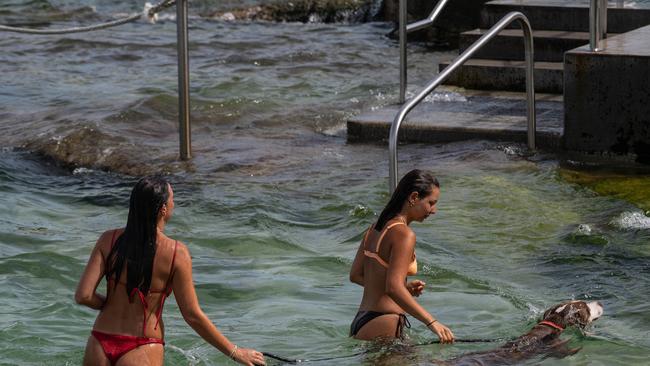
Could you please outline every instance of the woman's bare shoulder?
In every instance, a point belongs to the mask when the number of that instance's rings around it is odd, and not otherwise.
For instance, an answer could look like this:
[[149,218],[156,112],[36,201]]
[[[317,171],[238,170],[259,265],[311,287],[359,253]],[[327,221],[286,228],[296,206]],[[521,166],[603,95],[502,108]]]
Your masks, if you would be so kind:
[[122,228],[111,229],[107,230],[102,233],[97,241],[97,247],[103,252],[107,254],[110,250],[114,241],[123,233],[124,229]]
[[186,244],[182,243],[183,242],[178,241],[177,248],[177,256],[180,256],[181,258],[190,259],[191,257],[191,255],[189,249]]
[[395,225],[390,231],[389,235],[389,240],[394,243],[399,242],[407,243],[413,245],[415,244],[416,239],[416,235],[414,231],[407,225]]
[[411,237],[415,238],[415,233],[411,228],[411,227],[405,224],[400,224],[402,225],[396,225],[392,228],[395,234],[407,238],[411,238]]
[[111,238],[115,237],[115,239],[124,232],[124,228],[112,228],[114,229],[109,229],[105,231],[100,235],[100,239],[106,238],[109,242]]
[[186,259],[190,257],[189,252],[187,245],[180,241],[167,237],[167,245],[174,250],[175,250],[175,260],[177,261]]

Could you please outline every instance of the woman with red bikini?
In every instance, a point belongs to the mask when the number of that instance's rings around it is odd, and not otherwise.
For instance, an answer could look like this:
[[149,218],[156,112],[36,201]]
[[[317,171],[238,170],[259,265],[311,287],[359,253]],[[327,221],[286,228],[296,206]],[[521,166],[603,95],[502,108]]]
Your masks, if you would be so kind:
[[[161,317],[165,300],[173,291],[184,320],[206,341],[237,362],[248,366],[265,364],[262,354],[252,349],[239,348],[228,340],[207,317],[200,308],[193,283],[191,258],[187,247],[182,243],[168,237],[163,233],[165,225],[172,215],[174,205],[172,189],[168,182],[159,176],[142,178],[132,190],[126,228],[106,231],[99,238],[92,252],[75,294],[75,302],[100,311],[87,342],[83,364],[95,366],[163,365],[164,351],[164,327]],[[107,280],[107,296],[96,293],[96,289],[104,276]]]
[[402,178],[375,224],[368,229],[355,257],[350,272],[350,280],[364,287],[363,297],[358,311],[351,325],[350,336],[363,340],[371,340],[379,338],[403,338],[403,327],[411,327],[405,315],[409,314],[423,323],[440,338],[441,343],[450,343],[454,341],[454,335],[448,327],[440,323],[414,299],[423,292],[425,283],[419,280],[408,282],[407,277],[417,274],[417,262],[415,254],[416,236],[409,226],[412,221],[421,222],[429,216],[435,214],[440,191],[438,180],[430,173],[413,169]]

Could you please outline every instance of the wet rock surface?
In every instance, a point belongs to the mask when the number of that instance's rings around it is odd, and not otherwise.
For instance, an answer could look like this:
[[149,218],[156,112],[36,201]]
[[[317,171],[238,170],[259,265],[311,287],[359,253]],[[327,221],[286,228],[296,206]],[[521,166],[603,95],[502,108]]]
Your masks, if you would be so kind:
[[31,140],[21,147],[35,153],[63,168],[71,170],[82,167],[97,170],[110,171],[122,174],[137,176],[179,170],[184,163],[178,160],[175,153],[166,157],[152,161],[147,151],[153,156],[160,156],[165,151],[153,146],[143,147],[108,134],[92,127],[84,126],[68,134]]
[[374,1],[370,0],[298,0],[285,2],[276,1],[250,7],[216,12],[209,16],[213,18],[228,21],[264,21],[287,22],[301,22],[305,23],[312,22],[332,23],[339,22],[364,22],[377,20],[378,7]]

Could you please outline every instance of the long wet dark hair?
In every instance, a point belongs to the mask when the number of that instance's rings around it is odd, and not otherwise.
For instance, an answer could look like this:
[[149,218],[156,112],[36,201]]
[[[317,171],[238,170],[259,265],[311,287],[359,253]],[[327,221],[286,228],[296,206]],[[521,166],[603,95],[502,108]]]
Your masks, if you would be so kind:
[[153,262],[156,252],[157,222],[159,213],[164,204],[166,204],[169,197],[169,182],[160,176],[149,176],[139,180],[131,192],[128,219],[124,232],[117,238],[107,258],[106,279],[114,278],[116,286],[126,265],[127,275],[126,292],[130,295],[133,289],[137,288],[144,293],[148,293],[151,283]]
[[412,192],[417,192],[420,198],[428,196],[433,190],[433,186],[440,188],[439,182],[430,172],[416,169],[410,171],[400,180],[388,203],[383,210],[380,215],[375,226],[375,230],[381,231],[386,223],[400,212],[404,204]]

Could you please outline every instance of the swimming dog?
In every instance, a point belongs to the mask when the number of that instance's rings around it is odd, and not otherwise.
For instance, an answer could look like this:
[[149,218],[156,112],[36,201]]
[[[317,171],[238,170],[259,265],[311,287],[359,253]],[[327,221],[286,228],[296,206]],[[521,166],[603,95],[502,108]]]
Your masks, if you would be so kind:
[[585,327],[600,317],[603,313],[603,306],[598,302],[570,301],[556,305],[545,311],[540,321],[527,333],[511,341],[496,349],[485,351],[468,353],[449,360],[434,362],[440,365],[478,365],[482,366],[493,365],[510,365],[519,364],[526,360],[537,356],[562,358],[577,353],[581,348],[571,349],[567,347],[568,340],[562,340],[558,338],[565,328],[574,326],[583,331]]

